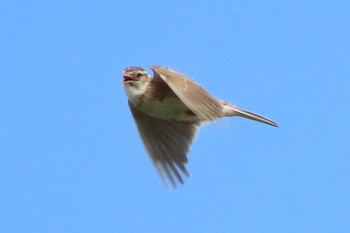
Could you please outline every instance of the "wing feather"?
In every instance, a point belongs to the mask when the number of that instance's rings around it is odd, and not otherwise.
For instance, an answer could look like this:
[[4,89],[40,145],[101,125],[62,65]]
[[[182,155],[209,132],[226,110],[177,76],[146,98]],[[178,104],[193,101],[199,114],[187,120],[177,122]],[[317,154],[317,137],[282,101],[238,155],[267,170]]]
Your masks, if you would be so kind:
[[201,120],[206,121],[211,121],[224,116],[221,103],[216,98],[212,96],[205,90],[200,86],[190,79],[184,75],[168,68],[159,66],[152,66],[151,68],[154,72],[154,79],[156,82],[161,80],[167,84],[172,90],[190,110],[198,116]]
[[129,106],[136,123],[141,138],[155,166],[162,177],[166,177],[175,188],[176,184],[176,180],[183,184],[183,180],[179,171],[180,171],[186,176],[190,176],[185,166],[187,162],[187,154],[194,138],[196,133],[198,124],[168,120],[159,119],[149,115],[141,111],[135,107],[129,102]]

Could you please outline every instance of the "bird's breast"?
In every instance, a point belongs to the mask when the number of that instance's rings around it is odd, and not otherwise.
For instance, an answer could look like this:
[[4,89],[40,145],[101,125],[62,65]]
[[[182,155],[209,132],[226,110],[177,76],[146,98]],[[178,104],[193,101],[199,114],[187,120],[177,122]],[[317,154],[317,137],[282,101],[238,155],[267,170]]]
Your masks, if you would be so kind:
[[135,106],[144,112],[157,118],[168,120],[175,120],[187,122],[195,122],[199,120],[194,113],[177,97],[169,97],[160,99],[158,98],[146,98],[148,97],[137,100]]

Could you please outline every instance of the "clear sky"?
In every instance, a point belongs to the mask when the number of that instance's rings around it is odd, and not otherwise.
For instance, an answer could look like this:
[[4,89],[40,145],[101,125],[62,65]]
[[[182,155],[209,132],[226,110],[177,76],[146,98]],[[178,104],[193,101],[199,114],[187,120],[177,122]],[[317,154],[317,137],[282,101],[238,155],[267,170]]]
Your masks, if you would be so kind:
[[[5,1],[0,4],[0,232],[46,232],[50,233],[103,232],[245,232],[253,233],[350,232],[350,13],[350,1],[330,1],[315,0],[305,1],[159,1]],[[191,149],[188,167],[191,177],[176,189],[163,186],[144,149],[129,110],[120,75],[125,66],[138,65],[147,69],[154,64],[168,66],[189,76],[216,96],[276,121],[281,128],[275,128],[244,119],[230,118],[202,127]]]

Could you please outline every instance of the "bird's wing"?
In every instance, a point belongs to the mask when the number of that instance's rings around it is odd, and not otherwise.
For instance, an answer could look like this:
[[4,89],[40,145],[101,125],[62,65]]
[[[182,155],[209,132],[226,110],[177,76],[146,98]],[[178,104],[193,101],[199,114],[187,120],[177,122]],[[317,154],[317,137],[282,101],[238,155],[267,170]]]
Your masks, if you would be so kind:
[[206,121],[211,121],[224,116],[221,104],[219,100],[212,96],[205,90],[193,81],[184,75],[168,68],[159,66],[152,66],[151,68],[154,72],[154,82],[161,81],[168,85],[172,90],[190,110],[198,116],[201,120]]
[[165,174],[167,178],[175,188],[176,184],[175,179],[182,183],[183,181],[179,170],[188,177],[189,175],[185,167],[187,161],[187,154],[195,136],[198,124],[167,120],[159,119],[149,115],[139,110],[129,102],[129,106],[136,123],[139,133],[146,148],[154,164],[163,179]]

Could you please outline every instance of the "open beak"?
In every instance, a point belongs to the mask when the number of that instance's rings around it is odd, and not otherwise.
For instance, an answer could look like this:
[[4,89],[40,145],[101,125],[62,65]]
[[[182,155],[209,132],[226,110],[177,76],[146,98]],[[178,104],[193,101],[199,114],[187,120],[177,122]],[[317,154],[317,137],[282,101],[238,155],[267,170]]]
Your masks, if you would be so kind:
[[131,78],[133,77],[123,74],[124,82],[123,80],[124,83],[127,82],[134,80]]

